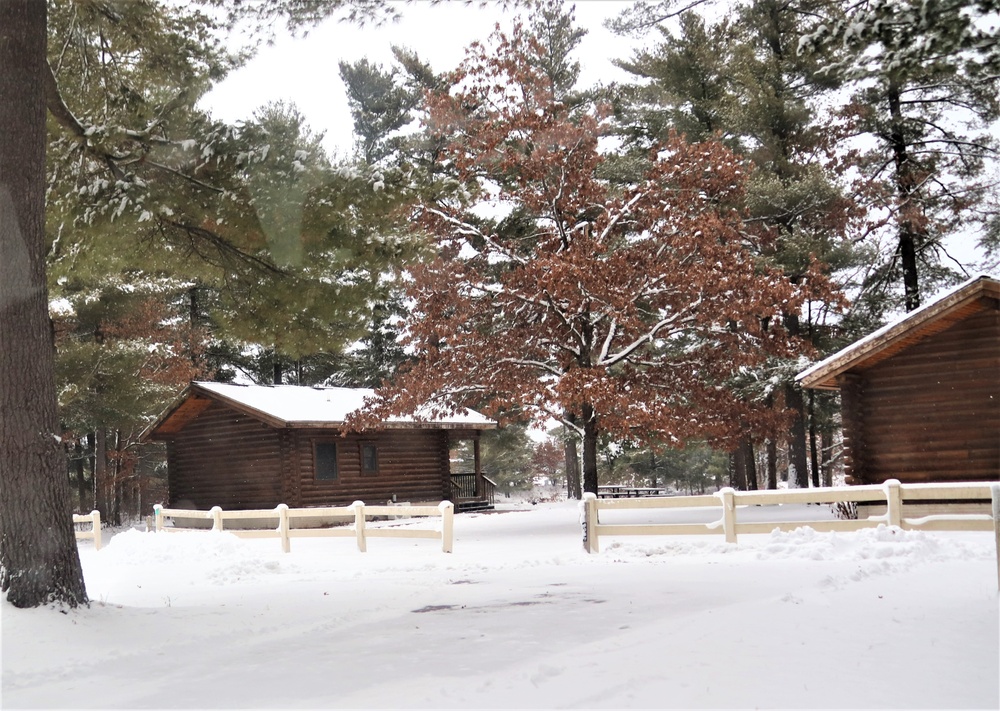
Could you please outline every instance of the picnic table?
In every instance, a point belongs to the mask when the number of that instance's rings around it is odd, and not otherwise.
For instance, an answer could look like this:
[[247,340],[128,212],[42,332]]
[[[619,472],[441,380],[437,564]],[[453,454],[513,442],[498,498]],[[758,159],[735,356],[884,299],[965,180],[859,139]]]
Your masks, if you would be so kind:
[[668,494],[666,488],[656,487],[633,486],[611,485],[598,486],[598,498],[634,498],[652,496],[664,496]]

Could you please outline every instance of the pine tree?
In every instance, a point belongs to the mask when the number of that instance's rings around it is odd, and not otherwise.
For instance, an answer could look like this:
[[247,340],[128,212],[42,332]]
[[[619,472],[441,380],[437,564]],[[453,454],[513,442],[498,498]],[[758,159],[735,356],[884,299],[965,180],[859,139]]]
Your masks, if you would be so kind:
[[997,193],[988,166],[995,166],[999,147],[989,128],[1000,115],[998,96],[1000,69],[1000,29],[995,2],[888,0],[860,0],[848,4],[802,40],[803,53],[845,46],[851,52],[827,59],[826,71],[848,83],[854,98],[843,112],[850,128],[876,140],[875,149],[859,149],[851,158],[865,179],[858,193],[880,209],[889,212],[895,232],[894,247],[880,261],[866,287],[882,292],[896,279],[902,280],[905,308],[910,311],[921,304],[921,294],[942,278],[949,278],[942,238],[958,232],[986,235]]
[[413,120],[412,111],[421,100],[418,92],[408,88],[397,81],[398,74],[395,70],[386,72],[380,65],[373,65],[365,57],[355,63],[339,62],[339,72],[346,89],[356,137],[359,157],[365,164],[373,165],[385,159],[399,147],[399,139],[393,135]]

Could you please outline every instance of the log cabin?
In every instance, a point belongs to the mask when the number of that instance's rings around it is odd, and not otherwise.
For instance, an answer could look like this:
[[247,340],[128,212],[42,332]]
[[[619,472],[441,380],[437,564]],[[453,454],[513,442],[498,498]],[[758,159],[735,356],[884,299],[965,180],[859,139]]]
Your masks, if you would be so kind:
[[802,387],[840,391],[848,484],[879,484],[891,478],[908,483],[1000,480],[1000,280],[984,275],[972,279],[797,375]]
[[[344,428],[347,416],[361,407],[372,390],[288,385],[265,386],[194,382],[147,429],[142,438],[166,443],[168,476],[168,505],[189,508],[257,509],[274,507],[283,502],[291,507],[348,505],[359,500],[373,506],[390,502],[438,502],[451,499],[457,510],[492,508],[494,484],[482,475],[479,452],[480,432],[497,427],[497,423],[470,409],[450,417],[396,417],[375,429],[357,432]],[[452,471],[451,449],[470,440],[475,459],[461,471]]]

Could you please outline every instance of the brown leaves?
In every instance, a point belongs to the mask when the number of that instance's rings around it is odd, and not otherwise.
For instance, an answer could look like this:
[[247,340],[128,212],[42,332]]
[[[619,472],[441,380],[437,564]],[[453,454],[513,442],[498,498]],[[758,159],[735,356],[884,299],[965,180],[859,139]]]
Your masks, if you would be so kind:
[[[418,220],[442,246],[439,258],[413,271],[410,343],[421,359],[380,395],[379,416],[402,412],[429,400],[476,406],[493,415],[512,413],[542,418],[593,412],[600,431],[637,441],[730,436],[759,410],[731,386],[772,357],[793,355],[801,346],[781,329],[781,314],[798,311],[807,293],[764,264],[760,254],[768,235],[747,226],[737,209],[746,188],[743,162],[719,143],[689,144],[674,135],[651,156],[647,173],[633,184],[614,185],[601,178],[599,140],[603,127],[600,109],[572,110],[553,100],[544,81],[525,59],[524,51],[539,49],[516,31],[511,38],[499,37],[497,50],[475,49],[462,68],[460,90],[430,100],[431,126],[448,144],[441,163],[451,166],[472,197],[492,196],[486,203],[451,201],[424,205]],[[519,220],[482,217],[517,215]]]

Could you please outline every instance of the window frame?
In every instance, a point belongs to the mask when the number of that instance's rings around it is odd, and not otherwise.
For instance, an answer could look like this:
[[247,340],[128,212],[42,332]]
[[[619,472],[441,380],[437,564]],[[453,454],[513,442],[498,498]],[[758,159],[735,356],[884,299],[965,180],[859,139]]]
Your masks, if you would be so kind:
[[[317,439],[312,441],[313,451],[313,472],[314,480],[326,482],[340,482],[339,450],[338,443],[333,440]],[[319,452],[320,447],[333,447],[333,453],[332,462],[332,476],[328,476],[320,475],[328,472],[321,472],[319,464],[320,463]]]
[[[362,476],[377,476],[380,471],[380,460],[377,443],[371,440],[362,440],[358,442],[359,462],[359,468]],[[374,465],[374,468],[366,468],[366,449],[370,448]]]

